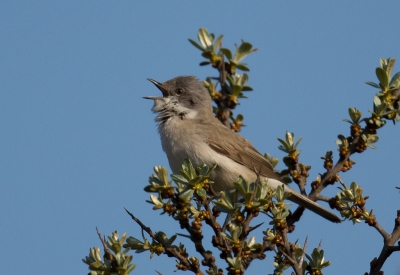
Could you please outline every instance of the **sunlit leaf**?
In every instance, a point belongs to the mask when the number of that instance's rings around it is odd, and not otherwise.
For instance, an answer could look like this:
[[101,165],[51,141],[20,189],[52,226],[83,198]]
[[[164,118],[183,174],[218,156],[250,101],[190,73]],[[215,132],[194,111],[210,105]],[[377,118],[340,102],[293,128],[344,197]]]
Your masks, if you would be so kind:
[[377,67],[376,70],[376,75],[379,80],[381,85],[383,89],[387,89],[388,87],[388,76],[385,70],[379,67]]
[[204,51],[204,48],[196,42],[194,40],[190,39],[188,39],[190,43],[200,50],[203,51]]

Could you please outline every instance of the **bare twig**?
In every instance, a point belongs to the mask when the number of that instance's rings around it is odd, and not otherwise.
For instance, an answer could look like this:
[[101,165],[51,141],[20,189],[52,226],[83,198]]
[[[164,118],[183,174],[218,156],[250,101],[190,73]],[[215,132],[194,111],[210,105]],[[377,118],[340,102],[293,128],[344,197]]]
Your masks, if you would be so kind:
[[[218,69],[219,73],[219,81],[221,86],[221,90],[222,98],[217,102],[216,102],[219,108],[222,112],[221,116],[218,117],[223,124],[227,127],[230,128],[230,124],[229,117],[230,119],[231,110],[227,105],[227,95],[228,95],[227,91],[226,78],[227,73],[226,69],[226,65],[224,60],[224,56],[222,54],[221,60],[217,69]],[[222,42],[221,44],[220,48],[221,46],[222,48]]]
[[322,201],[329,202],[330,200],[331,199],[327,197],[320,194],[317,195],[317,200]]
[[118,263],[117,265],[116,260],[113,255],[108,248],[108,247],[105,241],[101,235],[101,234],[97,227],[96,226],[96,231],[99,238],[102,243],[103,247],[103,248],[105,252],[104,258],[110,260],[113,271],[116,271],[118,266]]
[[258,225],[249,227],[248,233],[249,233],[254,230],[258,228],[259,227],[265,223],[263,222],[259,224]]

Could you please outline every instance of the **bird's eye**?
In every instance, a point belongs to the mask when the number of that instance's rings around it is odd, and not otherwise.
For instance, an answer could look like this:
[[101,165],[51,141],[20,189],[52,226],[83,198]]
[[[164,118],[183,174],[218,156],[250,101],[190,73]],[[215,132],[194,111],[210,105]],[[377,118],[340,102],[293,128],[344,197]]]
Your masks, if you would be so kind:
[[184,90],[180,88],[177,88],[175,92],[177,96],[178,94],[178,96],[181,95],[184,91]]

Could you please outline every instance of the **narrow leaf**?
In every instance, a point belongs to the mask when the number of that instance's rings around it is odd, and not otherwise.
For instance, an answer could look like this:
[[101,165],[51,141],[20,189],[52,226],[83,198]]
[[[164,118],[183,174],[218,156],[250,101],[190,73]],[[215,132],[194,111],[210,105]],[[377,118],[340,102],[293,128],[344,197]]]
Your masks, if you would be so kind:
[[216,53],[218,48],[219,48],[220,44],[221,44],[223,35],[220,35],[216,40],[214,46],[214,53]]
[[202,45],[206,48],[210,47],[212,44],[212,39],[211,41],[210,36],[205,28],[200,28],[199,32],[198,33],[198,37]]
[[194,40],[190,39],[188,39],[191,44],[197,48],[202,51],[204,51],[204,48],[196,42]]
[[198,65],[203,66],[208,65],[212,63],[208,61],[204,61],[202,62]]
[[242,63],[238,63],[240,64],[237,64],[236,68],[241,70],[244,71],[250,71],[250,70],[247,66]]
[[251,91],[254,89],[252,87],[248,86],[243,86],[242,90],[243,92],[247,91]]
[[374,87],[380,89],[380,86],[377,84],[373,82],[365,82],[366,84]]
[[280,141],[284,147],[285,148],[290,148],[290,146],[287,142],[280,138],[278,138],[278,141]]
[[391,76],[395,61],[395,59],[393,58],[389,58],[388,61],[386,69],[386,72],[389,78]]
[[194,190],[193,189],[189,189],[185,191],[186,192],[181,193],[179,197],[184,201],[184,202],[189,203],[194,192]]

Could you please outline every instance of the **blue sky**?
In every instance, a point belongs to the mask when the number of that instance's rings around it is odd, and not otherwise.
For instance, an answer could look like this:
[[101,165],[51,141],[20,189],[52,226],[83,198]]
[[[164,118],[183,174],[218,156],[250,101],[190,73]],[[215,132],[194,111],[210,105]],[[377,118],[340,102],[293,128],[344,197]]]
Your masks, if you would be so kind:
[[[244,114],[246,126],[241,133],[260,150],[282,158],[277,138],[283,137],[286,130],[303,137],[301,161],[312,166],[310,181],[323,171],[321,157],[329,150],[336,151],[335,141],[338,134],[348,134],[348,124],[343,122],[349,107],[356,107],[366,114],[372,107],[372,99],[375,89],[364,84],[368,81],[376,81],[375,70],[381,57],[394,57],[400,59],[400,46],[398,12],[400,4],[394,1],[379,2],[265,2],[259,1],[249,4],[239,1],[173,1],[1,1],[0,6],[0,191],[1,244],[2,274],[26,273],[37,274],[88,274],[87,266],[80,261],[93,246],[101,246],[95,231],[96,225],[106,236],[115,230],[140,237],[140,230],[124,212],[123,207],[127,207],[152,228],[172,234],[180,230],[172,227],[169,218],[155,213],[145,201],[149,195],[142,190],[155,165],[169,166],[161,148],[151,109],[152,103],[141,98],[147,95],[158,95],[159,91],[145,79],[149,78],[164,81],[178,75],[196,75],[200,80],[217,73],[209,67],[199,67],[200,52],[188,42],[188,38],[196,39],[198,28],[205,27],[216,35],[224,34],[224,47],[233,48],[242,38],[260,49],[245,60],[251,70],[249,83],[254,89],[234,112]],[[310,252],[321,240],[326,259],[333,262],[324,274],[362,274],[368,270],[370,261],[381,252],[382,239],[378,233],[364,224],[352,225],[350,221],[334,226],[307,211],[290,240],[302,243],[308,235]],[[400,128],[389,123],[379,134],[378,148],[353,157],[356,164],[352,170],[341,176],[348,185],[354,180],[364,188],[364,194],[371,196],[366,207],[374,209],[378,220],[387,231],[391,231],[400,200],[398,170]],[[150,274],[156,270],[169,275],[175,268],[174,260],[156,256],[150,261],[147,253],[133,255],[138,268],[132,274]],[[399,253],[394,253],[383,268],[387,274],[400,274]],[[267,260],[252,265],[250,273],[260,269],[271,274],[273,254],[268,252]],[[333,186],[323,194],[333,196],[338,190]],[[394,71],[400,70],[398,63]]]

